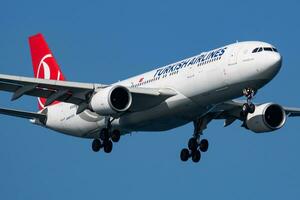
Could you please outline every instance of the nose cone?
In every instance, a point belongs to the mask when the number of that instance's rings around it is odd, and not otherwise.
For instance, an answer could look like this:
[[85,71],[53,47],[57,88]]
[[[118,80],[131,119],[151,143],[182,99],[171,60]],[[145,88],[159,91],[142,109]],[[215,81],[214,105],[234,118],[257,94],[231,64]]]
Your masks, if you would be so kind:
[[270,60],[271,64],[270,62],[271,67],[277,69],[279,71],[281,67],[282,63],[282,56],[278,53],[273,53],[273,55],[271,57],[271,62]]
[[265,74],[267,79],[271,79],[275,77],[273,76],[276,76],[280,69],[282,65],[282,57],[279,53],[275,52],[269,54],[267,59],[266,60],[265,71],[264,75]]
[[279,71],[282,65],[282,56],[278,53],[273,53],[273,54],[271,57],[270,69],[271,68],[274,70],[275,74],[276,75]]

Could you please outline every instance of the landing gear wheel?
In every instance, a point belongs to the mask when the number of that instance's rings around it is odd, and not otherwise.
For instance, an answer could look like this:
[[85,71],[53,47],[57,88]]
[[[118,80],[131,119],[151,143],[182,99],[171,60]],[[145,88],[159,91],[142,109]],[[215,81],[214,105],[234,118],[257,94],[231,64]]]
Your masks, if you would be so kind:
[[253,112],[254,114],[255,109],[255,105],[253,103],[249,103],[251,104],[248,104],[248,112],[252,114]]
[[204,139],[202,140],[201,141],[199,147],[200,151],[205,152],[208,150],[209,145],[208,140]]
[[195,151],[198,147],[197,139],[193,137],[194,138],[190,138],[188,142],[188,148],[193,151]]
[[109,139],[109,130],[107,128],[103,128],[100,133],[100,139],[104,141]]
[[121,137],[120,132],[119,130],[114,130],[111,135],[111,137],[112,141],[116,143],[117,142],[120,140],[120,135]]
[[109,140],[108,141],[104,141],[104,152],[106,153],[110,153],[111,152],[113,147],[113,143]]
[[95,152],[97,152],[101,149],[102,145],[100,140],[98,139],[94,139],[92,143],[92,150]]
[[196,163],[199,162],[201,158],[201,154],[199,150],[192,152],[192,161]]
[[201,157],[201,152],[199,151],[206,152],[208,149],[208,142],[206,139],[202,140],[200,140],[203,133],[203,131],[207,126],[207,125],[211,120],[212,119],[211,116],[207,115],[204,116],[196,118],[193,122],[194,128],[194,130],[192,138],[189,139],[188,144],[188,148],[185,148],[181,150],[181,152],[180,157],[182,161],[186,161],[191,157],[193,162],[197,163],[198,162],[200,161]]
[[255,109],[255,105],[252,103],[247,103],[243,104],[242,108],[243,116],[247,116],[248,113],[252,113],[250,114],[254,113]]
[[244,113],[248,113],[249,111],[249,107],[248,103],[245,103],[244,105],[243,103],[242,110]]
[[183,162],[185,162],[189,159],[190,155],[189,150],[185,148],[181,150],[180,157]]
[[255,109],[255,106],[251,101],[253,98],[256,92],[254,89],[250,88],[246,88],[243,90],[243,94],[247,99],[247,103],[243,104],[242,109],[243,114],[240,115],[245,116],[247,116],[248,113],[254,113]]

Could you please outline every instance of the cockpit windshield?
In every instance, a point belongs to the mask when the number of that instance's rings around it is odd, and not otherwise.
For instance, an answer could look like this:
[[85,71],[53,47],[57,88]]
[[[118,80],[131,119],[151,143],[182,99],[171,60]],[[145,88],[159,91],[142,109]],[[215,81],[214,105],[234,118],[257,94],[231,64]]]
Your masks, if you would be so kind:
[[264,49],[263,47],[264,51],[273,51],[271,47],[264,47]]
[[272,47],[258,47],[256,48],[251,52],[254,53],[265,51],[278,52],[278,50],[276,48]]

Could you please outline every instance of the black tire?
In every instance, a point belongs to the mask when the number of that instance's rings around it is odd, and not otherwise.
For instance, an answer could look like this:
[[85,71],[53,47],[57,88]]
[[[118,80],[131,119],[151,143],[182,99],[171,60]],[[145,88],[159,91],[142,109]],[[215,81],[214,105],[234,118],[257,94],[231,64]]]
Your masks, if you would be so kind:
[[100,133],[100,139],[104,141],[109,139],[109,132],[107,128],[103,128]]
[[181,161],[185,162],[189,159],[190,155],[189,150],[187,148],[183,148],[185,149],[182,149],[180,155]]
[[255,105],[252,103],[251,102],[248,106],[248,112],[252,114],[253,113],[255,112]]
[[195,138],[190,138],[188,142],[188,148],[192,151],[193,151],[197,150],[198,146],[197,139]]
[[111,137],[112,141],[116,143],[117,142],[120,140],[121,135],[119,130],[114,130],[111,135]]
[[208,150],[209,145],[208,140],[204,139],[202,140],[201,141],[199,147],[200,145],[200,151],[205,152]]
[[201,158],[201,154],[199,150],[192,152],[192,161],[196,163],[198,163],[199,162]]
[[248,103],[244,103],[246,104],[243,104],[242,108],[242,112],[247,113],[249,112],[249,107]]
[[109,140],[107,141],[105,141],[104,144],[104,152],[106,153],[110,153],[111,152],[113,147],[113,143]]
[[94,139],[92,143],[92,150],[95,152],[97,152],[101,149],[102,145],[100,140],[98,139]]

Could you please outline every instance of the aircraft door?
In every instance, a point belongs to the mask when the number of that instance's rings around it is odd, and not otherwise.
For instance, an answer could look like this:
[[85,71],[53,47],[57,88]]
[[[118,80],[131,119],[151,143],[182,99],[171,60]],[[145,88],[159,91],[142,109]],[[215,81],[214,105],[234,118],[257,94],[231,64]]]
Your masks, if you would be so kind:
[[226,84],[229,85],[234,79],[238,78],[239,75],[238,70],[239,72],[238,66],[239,58],[238,60],[240,48],[238,45],[234,45],[229,53],[227,62],[224,66],[223,71],[224,79]]
[[239,47],[236,45],[232,48],[232,52],[231,50],[228,61],[228,66],[232,66],[237,64],[238,60]]

